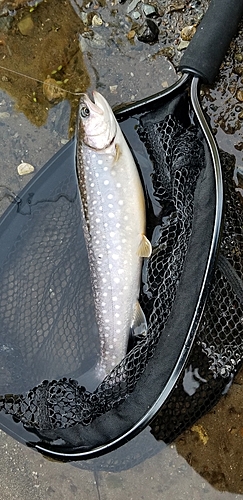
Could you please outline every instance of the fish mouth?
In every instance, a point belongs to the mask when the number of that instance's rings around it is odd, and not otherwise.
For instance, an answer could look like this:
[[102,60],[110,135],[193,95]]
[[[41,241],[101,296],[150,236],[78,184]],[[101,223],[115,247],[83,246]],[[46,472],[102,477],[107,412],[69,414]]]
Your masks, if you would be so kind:
[[88,95],[89,94],[83,94],[81,99],[81,103],[95,113],[97,113],[100,115],[104,114],[105,112],[109,112],[110,108],[110,107],[104,97],[98,92],[94,90],[92,93],[93,101],[92,101]]
[[[81,107],[81,112],[85,113],[85,108],[87,108],[87,117],[89,113],[100,116],[104,124],[103,128],[101,128],[99,132],[97,128],[94,128],[94,132],[89,133],[89,138],[93,137],[97,137],[105,133],[107,141],[106,144],[102,144],[102,148],[97,145],[92,145],[85,133],[83,138],[85,143],[90,147],[95,150],[99,151],[107,148],[112,145],[115,139],[117,132],[117,124],[113,112],[105,98],[98,92],[94,90],[92,93],[93,102],[87,94],[83,94],[80,101]],[[82,116],[80,116],[81,120],[82,122]]]
[[[94,102],[91,100],[87,94],[83,94],[81,100],[81,104],[82,104],[95,113],[97,113],[100,115],[101,115],[105,112],[104,111],[98,104],[98,99],[97,102],[94,96]],[[98,93],[94,91],[93,94],[93,96]]]
[[109,112],[110,111],[110,107],[104,97],[98,92],[94,90],[92,94],[93,94],[94,104],[100,111],[104,113],[107,111]]

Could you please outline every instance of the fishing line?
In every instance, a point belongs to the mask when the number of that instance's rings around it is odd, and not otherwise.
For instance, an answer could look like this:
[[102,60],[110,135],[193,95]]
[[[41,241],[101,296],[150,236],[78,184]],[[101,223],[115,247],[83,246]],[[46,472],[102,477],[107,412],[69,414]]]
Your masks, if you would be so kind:
[[57,87],[61,90],[62,90],[72,95],[79,96],[83,94],[83,92],[73,92],[64,88],[59,86],[58,83],[54,84],[48,83],[48,84],[44,81],[30,76],[22,73],[5,67],[0,65],[0,69],[2,69],[20,76],[27,78],[36,82],[44,84],[54,88]]

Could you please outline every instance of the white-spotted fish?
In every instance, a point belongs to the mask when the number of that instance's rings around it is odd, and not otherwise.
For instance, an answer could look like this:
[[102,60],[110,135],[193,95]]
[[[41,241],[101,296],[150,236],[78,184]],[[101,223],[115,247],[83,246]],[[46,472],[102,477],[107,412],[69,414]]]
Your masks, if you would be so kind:
[[104,97],[97,92],[93,92],[94,103],[85,94],[81,99],[79,110],[77,133],[77,168],[82,205],[85,236],[89,259],[95,306],[95,312],[100,336],[100,358],[95,370],[97,379],[102,380],[126,354],[130,329],[133,328],[135,332],[144,329],[145,318],[138,301],[140,285],[142,258],[150,256],[152,247],[145,235],[145,203],[143,189],[134,159],[112,111]]

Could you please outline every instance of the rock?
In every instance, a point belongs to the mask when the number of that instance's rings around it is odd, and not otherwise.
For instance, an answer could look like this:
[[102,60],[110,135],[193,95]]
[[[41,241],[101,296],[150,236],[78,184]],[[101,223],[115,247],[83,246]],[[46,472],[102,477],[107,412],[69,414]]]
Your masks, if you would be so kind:
[[134,11],[132,14],[132,18],[136,20],[140,18],[141,16],[141,15],[138,11]]
[[6,16],[8,17],[4,17],[0,18],[0,32],[2,33],[6,32],[7,33],[11,26],[13,20],[13,16]]
[[34,172],[34,166],[28,163],[24,162],[23,162],[19,164],[17,168],[18,174],[21,176],[26,175],[30,173]]
[[55,79],[53,78],[48,78],[44,81],[43,86],[43,92],[46,98],[49,102],[54,103],[58,102],[60,100],[65,98],[66,94],[65,90],[64,90],[58,86]]
[[243,60],[243,55],[240,53],[236,53],[234,57],[234,59],[238,62],[242,62]]
[[18,24],[18,28],[21,34],[25,36],[31,35],[32,32],[34,28],[34,24],[31,15],[29,15],[20,20]]
[[236,66],[233,68],[235,73],[240,76],[242,76],[243,72],[243,65],[240,65]]
[[182,40],[186,41],[190,41],[194,35],[196,31],[196,29],[195,25],[190,25],[192,26],[185,26],[182,30],[180,35],[181,35]]
[[118,85],[113,85],[111,86],[110,87],[110,91],[112,94],[116,94],[117,92]]
[[83,34],[79,36],[79,42],[81,50],[84,52],[88,51],[90,48],[95,49],[104,49],[106,46],[106,41],[100,34],[91,32],[84,32]]
[[184,9],[186,5],[186,1],[184,0],[175,0],[167,7],[166,11],[167,13],[175,11],[182,10]]
[[143,7],[143,11],[146,17],[157,17],[158,15],[157,8],[156,10],[155,6],[148,4],[144,4]]
[[137,36],[138,40],[143,42],[146,43],[153,43],[157,41],[159,33],[159,29],[156,23],[152,20],[148,18],[137,31]]
[[0,120],[2,120],[6,119],[10,117],[10,113],[5,111],[6,112],[0,112]]
[[93,27],[100,26],[103,24],[102,18],[99,15],[95,14],[92,19],[92,25]]
[[[18,9],[28,5],[29,4],[30,4],[29,0],[0,0],[0,16],[4,16],[9,14]],[[35,0],[35,8],[39,3],[43,0]]]
[[189,41],[186,41],[182,40],[179,44],[177,48],[179,49],[177,50],[183,50],[187,48],[189,44]]
[[134,39],[135,35],[136,35],[136,31],[134,30],[130,30],[127,35],[128,40],[130,40]]
[[88,18],[88,14],[85,12],[81,11],[79,14],[79,16],[82,21],[84,25],[88,26],[89,22]]
[[243,102],[243,89],[239,89],[236,94],[236,97],[238,101]]
[[130,4],[129,4],[127,8],[127,12],[128,14],[134,10],[137,6],[140,1],[141,0],[132,0]]

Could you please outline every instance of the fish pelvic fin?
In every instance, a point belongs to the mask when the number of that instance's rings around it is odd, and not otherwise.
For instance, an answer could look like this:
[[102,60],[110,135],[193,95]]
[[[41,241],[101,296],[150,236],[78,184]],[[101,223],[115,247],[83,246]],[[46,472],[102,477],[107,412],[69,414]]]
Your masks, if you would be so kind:
[[115,145],[115,153],[113,161],[114,164],[119,160],[122,154],[121,148],[119,144],[117,142]]
[[150,242],[144,234],[142,234],[141,240],[139,245],[137,253],[139,257],[150,257],[150,256],[152,252],[152,246]]
[[135,339],[139,340],[140,337],[141,339],[145,337],[147,333],[147,320],[138,300],[137,299],[135,306],[134,305],[133,317],[131,327],[132,335]]

